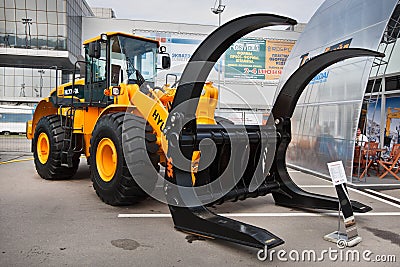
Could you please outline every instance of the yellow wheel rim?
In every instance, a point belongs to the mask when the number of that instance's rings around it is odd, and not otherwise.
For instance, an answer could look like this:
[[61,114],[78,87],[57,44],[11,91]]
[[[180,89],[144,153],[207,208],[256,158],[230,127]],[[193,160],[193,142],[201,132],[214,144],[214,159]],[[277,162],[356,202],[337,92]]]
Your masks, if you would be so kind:
[[49,139],[46,133],[42,132],[39,136],[38,138],[37,145],[37,152],[40,163],[45,164],[46,164],[47,161],[50,153],[50,144]]
[[98,172],[100,176],[103,181],[108,182],[112,180],[116,171],[117,167],[117,153],[116,148],[114,144],[111,139],[107,138],[103,138],[99,143],[97,148],[96,155],[96,163]]

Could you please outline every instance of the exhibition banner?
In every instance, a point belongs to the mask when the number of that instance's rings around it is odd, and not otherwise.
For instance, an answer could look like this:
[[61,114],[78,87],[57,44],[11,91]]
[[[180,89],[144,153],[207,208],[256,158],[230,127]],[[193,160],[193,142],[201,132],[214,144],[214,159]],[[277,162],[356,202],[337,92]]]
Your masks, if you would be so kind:
[[[381,98],[377,99],[370,99],[367,108],[367,126],[366,135],[371,141],[380,142],[380,132],[383,131],[385,132],[385,136],[389,137],[389,141],[391,141],[394,143],[400,143],[400,104],[400,97],[387,97],[385,101],[386,103],[385,105],[386,109],[384,114],[386,121],[386,125],[381,125]],[[384,144],[388,146],[390,144]]]
[[265,67],[265,80],[277,80],[279,79],[286,61],[295,43],[294,41],[280,40],[266,40],[266,53],[265,60],[266,58]]
[[282,72],[283,67],[295,43],[294,41],[280,40],[267,40],[259,38],[242,38],[235,43],[225,52],[225,78],[247,79],[270,80],[278,80]]
[[265,46],[266,44],[264,39],[248,38],[242,38],[236,42],[226,51],[225,56],[225,78],[253,79],[265,79]]

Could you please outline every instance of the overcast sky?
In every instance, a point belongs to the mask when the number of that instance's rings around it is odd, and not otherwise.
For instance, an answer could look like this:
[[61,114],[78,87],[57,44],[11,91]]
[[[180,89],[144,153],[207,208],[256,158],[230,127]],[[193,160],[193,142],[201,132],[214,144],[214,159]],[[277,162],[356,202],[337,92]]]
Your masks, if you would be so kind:
[[[115,12],[117,18],[124,19],[161,21],[215,25],[218,25],[218,16],[211,12],[211,7],[214,6],[215,0],[120,0],[116,1],[104,0],[86,0],[91,7],[111,7]],[[222,0],[222,4],[227,6],[222,14],[222,23],[245,14],[258,13],[270,13],[287,16],[296,19],[298,22],[307,23],[311,17],[324,0],[254,0],[250,1],[240,0]]]

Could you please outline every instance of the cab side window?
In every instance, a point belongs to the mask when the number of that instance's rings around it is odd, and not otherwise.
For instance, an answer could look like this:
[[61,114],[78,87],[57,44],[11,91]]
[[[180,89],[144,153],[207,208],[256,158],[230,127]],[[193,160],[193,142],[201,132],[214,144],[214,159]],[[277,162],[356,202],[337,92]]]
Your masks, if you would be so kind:
[[126,76],[126,60],[125,56],[121,51],[120,43],[118,38],[117,36],[113,36],[110,40],[111,48],[111,57],[110,55],[111,61],[111,80],[110,85],[115,86],[122,82]]
[[93,58],[92,59],[92,82],[98,82],[105,81],[106,79],[106,43],[101,43],[101,56],[99,59]]

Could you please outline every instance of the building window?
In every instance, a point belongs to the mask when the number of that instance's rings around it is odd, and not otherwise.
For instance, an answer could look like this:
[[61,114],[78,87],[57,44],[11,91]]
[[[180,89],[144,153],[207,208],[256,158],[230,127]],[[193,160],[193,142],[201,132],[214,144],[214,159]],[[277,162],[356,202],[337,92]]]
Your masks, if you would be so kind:
[[[37,97],[41,98],[49,95],[50,91],[55,87],[56,81],[56,71],[53,69],[40,69],[24,68],[4,67],[0,67],[0,97]],[[58,72],[58,84],[61,84],[62,74],[61,69]]]
[[4,12],[4,20],[0,14],[0,47],[12,47],[37,49],[66,50],[65,38],[67,40],[66,21],[66,0],[8,0],[2,1],[4,6],[0,12]]
[[15,8],[15,4],[14,0],[5,0],[5,8]]

